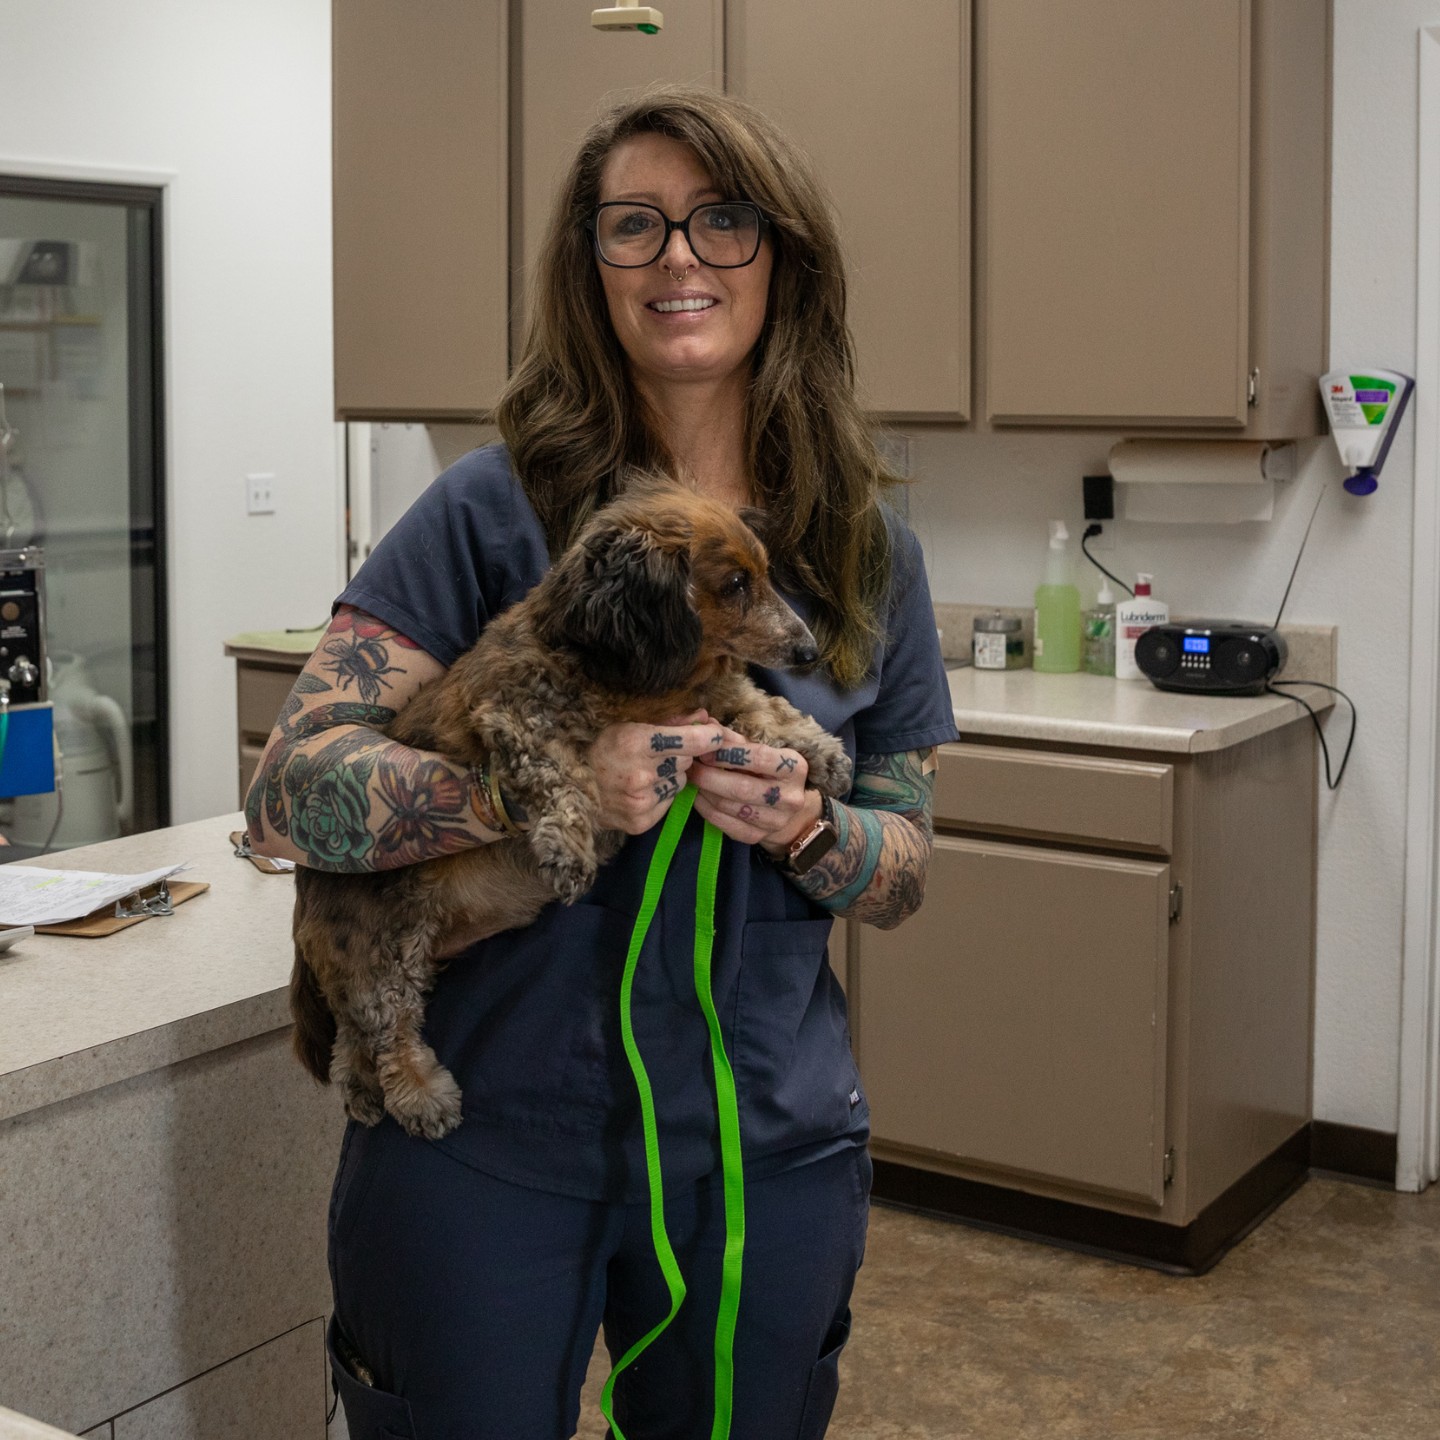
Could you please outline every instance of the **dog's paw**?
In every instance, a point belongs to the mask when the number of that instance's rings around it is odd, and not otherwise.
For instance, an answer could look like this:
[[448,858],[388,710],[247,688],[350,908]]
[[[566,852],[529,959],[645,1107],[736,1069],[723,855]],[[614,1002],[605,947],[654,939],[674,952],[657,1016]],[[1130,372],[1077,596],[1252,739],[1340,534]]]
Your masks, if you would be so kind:
[[393,1092],[387,1095],[386,1106],[397,1121],[412,1136],[435,1140],[443,1137],[459,1125],[462,1117],[462,1092],[448,1069],[437,1064],[422,1084],[411,1084],[401,1093]]
[[839,798],[848,793],[852,785],[853,767],[840,740],[827,734],[815,739],[798,743],[795,747],[806,759],[808,770],[808,782],[830,798]]
[[347,1115],[361,1124],[372,1127],[380,1122],[385,1113],[383,1095],[377,1091],[369,1089],[358,1081],[347,1079],[344,1084],[344,1107]]
[[593,859],[567,854],[552,856],[540,862],[540,871],[558,899],[565,905],[573,905],[594,886],[597,870]]

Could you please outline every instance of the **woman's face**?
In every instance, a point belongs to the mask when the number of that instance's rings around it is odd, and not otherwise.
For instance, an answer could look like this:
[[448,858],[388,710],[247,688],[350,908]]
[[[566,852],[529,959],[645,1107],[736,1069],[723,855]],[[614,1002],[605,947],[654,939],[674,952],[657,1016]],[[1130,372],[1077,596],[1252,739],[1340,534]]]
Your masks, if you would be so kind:
[[[726,380],[746,371],[764,322],[773,260],[770,240],[763,238],[754,262],[739,268],[711,268],[701,263],[678,230],[654,263],[631,269],[603,264],[596,256],[614,330],[638,378],[667,384]],[[672,220],[684,219],[698,204],[739,198],[720,193],[692,150],[681,142],[662,135],[641,134],[620,142],[608,155],[601,177],[600,201],[639,201],[656,207]],[[701,301],[701,308],[659,309],[678,300]]]

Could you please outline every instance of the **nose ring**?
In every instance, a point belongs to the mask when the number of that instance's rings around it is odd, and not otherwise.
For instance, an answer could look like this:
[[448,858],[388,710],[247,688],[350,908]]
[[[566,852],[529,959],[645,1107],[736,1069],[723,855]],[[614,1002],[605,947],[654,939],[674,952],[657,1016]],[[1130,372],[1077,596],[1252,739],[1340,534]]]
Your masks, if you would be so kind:
[[687,266],[677,275],[667,264],[666,268],[673,281],[677,283],[685,279],[688,274],[691,267]]

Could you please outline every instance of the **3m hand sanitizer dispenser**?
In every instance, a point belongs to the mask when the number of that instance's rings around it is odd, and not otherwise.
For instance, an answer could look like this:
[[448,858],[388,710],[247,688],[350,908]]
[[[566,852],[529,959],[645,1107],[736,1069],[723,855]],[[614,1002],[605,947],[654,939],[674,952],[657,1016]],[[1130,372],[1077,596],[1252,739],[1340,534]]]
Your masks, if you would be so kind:
[[1320,377],[1319,385],[1341,462],[1352,472],[1343,483],[1345,491],[1358,496],[1370,495],[1378,488],[1378,477],[1414,387],[1413,378],[1379,368],[1361,372],[1335,371]]

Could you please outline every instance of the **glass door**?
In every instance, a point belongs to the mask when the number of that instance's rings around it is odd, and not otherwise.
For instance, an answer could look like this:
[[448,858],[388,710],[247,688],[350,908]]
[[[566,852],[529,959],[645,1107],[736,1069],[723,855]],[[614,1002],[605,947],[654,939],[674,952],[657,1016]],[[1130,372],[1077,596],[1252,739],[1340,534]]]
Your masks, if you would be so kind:
[[[56,789],[0,797],[0,860],[68,848],[169,824],[160,378],[160,192],[151,188],[48,181],[0,175],[0,381],[8,439],[0,459],[0,552],[37,551],[43,578],[44,697],[53,703],[58,773]],[[25,790],[0,757],[4,789]],[[0,628],[0,678],[11,663]]]

